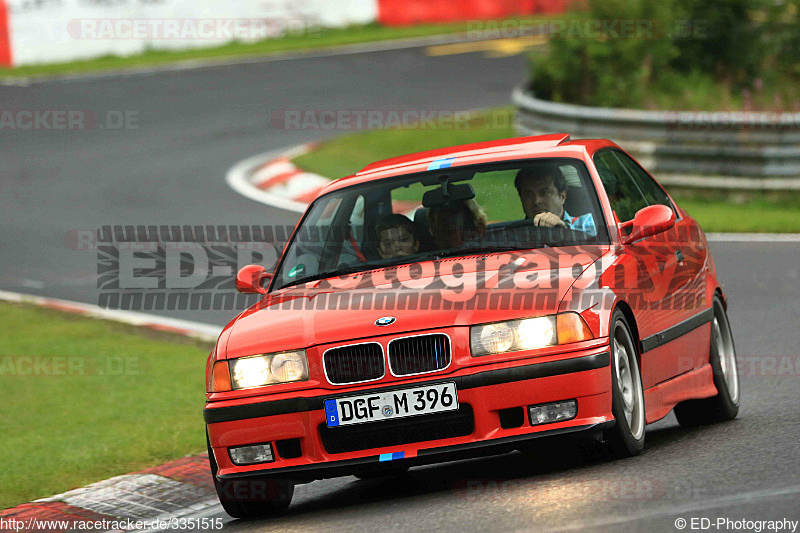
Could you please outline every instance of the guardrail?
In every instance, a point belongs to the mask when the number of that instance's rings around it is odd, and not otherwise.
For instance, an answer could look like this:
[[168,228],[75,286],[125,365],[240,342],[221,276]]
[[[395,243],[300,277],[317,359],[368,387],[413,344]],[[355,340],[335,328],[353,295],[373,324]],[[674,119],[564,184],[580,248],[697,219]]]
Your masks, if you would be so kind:
[[522,136],[558,132],[570,133],[575,138],[607,138],[613,140],[629,152],[665,184],[702,188],[783,190],[800,190],[800,113],[653,111],[591,107],[539,100],[519,87],[513,93],[512,99],[516,108],[515,127]]

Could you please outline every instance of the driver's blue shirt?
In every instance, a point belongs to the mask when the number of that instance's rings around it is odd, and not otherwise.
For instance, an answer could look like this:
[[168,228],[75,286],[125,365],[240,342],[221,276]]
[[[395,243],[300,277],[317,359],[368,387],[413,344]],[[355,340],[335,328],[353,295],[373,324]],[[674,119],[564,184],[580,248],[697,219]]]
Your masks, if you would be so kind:
[[581,231],[595,237],[597,233],[596,226],[591,212],[575,217],[571,217],[564,209],[563,219],[567,227],[571,229]]

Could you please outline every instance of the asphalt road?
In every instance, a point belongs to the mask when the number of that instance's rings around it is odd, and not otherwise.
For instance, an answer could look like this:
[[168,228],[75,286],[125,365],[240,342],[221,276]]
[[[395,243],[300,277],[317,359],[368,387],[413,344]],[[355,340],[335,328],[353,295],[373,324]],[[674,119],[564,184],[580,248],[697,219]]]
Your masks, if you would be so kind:
[[[17,131],[0,128],[0,288],[93,303],[97,301],[96,252],[76,249],[73,232],[113,224],[294,224],[298,215],[266,207],[238,196],[225,185],[223,175],[231,165],[247,156],[325,137],[338,132],[276,129],[271,123],[273,113],[288,109],[467,109],[508,103],[510,89],[525,77],[522,57],[487,59],[476,53],[428,58],[418,49],[209,68],[155,74],[42,83],[24,87],[0,87],[0,110],[86,110],[104,118],[107,112],[134,112],[137,128],[82,131]],[[365,481],[347,477],[300,486],[288,515],[273,521],[240,522],[226,519],[226,531],[517,530],[559,529],[676,531],[675,519],[697,517],[759,520],[800,519],[800,452],[795,443],[800,422],[800,334],[797,326],[800,313],[800,251],[797,244],[714,242],[711,247],[730,300],[730,316],[740,356],[744,358],[740,417],[734,422],[696,430],[680,429],[672,416],[648,428],[647,453],[637,458],[612,462],[567,451],[531,457],[515,454],[414,469],[407,478]],[[182,311],[163,314],[222,325],[233,312]]]
[[[128,128],[78,131],[0,129],[0,176],[3,193],[0,197],[0,288],[93,303],[98,302],[96,254],[93,250],[75,250],[75,231],[92,231],[104,225],[263,225],[294,225],[299,215],[259,205],[234,193],[222,179],[229,167],[245,157],[343,133],[318,129],[291,130],[275,128],[273,118],[286,110],[461,110],[509,103],[510,90],[524,79],[524,61],[521,56],[489,60],[475,54],[428,58],[418,49],[280,61],[143,75],[41,83],[26,87],[0,86],[0,110],[87,111],[85,125],[96,115],[103,126],[111,126],[120,115],[131,117]],[[167,315],[223,325],[235,312],[167,311]]]
[[679,427],[673,414],[647,428],[646,453],[634,458],[610,462],[590,450],[557,446],[534,457],[517,453],[412,469],[406,477],[366,481],[351,477],[319,481],[298,487],[288,514],[275,520],[233,521],[221,510],[214,516],[224,517],[226,532],[384,531],[610,531],[675,532],[678,519],[687,520],[686,531],[706,525],[701,519],[710,519],[709,531],[754,531],[755,524],[735,523],[742,520],[800,520],[800,449],[796,444],[800,415],[800,351],[796,317],[800,306],[800,252],[796,244],[712,242],[711,246],[729,301],[729,314],[740,360],[741,408],[736,421],[690,430]]

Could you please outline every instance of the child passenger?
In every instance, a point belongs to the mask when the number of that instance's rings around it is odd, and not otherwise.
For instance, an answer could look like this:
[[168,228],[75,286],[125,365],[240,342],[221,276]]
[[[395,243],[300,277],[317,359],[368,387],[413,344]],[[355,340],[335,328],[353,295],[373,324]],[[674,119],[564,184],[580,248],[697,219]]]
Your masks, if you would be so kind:
[[416,235],[416,229],[414,223],[408,218],[401,214],[390,214],[381,218],[377,226],[378,246],[378,250],[381,257],[385,259],[401,257],[417,253],[419,250],[419,241]]

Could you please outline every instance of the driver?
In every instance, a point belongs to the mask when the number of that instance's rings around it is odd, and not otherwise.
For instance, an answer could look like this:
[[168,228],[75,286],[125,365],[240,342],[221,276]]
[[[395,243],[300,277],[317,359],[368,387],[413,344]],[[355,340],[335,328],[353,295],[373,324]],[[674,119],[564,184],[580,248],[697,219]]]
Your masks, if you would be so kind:
[[534,225],[544,227],[562,227],[573,230],[578,230],[594,236],[598,233],[591,212],[572,218],[563,207],[567,197],[567,187],[566,182],[560,170],[554,165],[537,165],[521,169],[518,173],[514,183],[519,195],[526,218],[532,220]]

